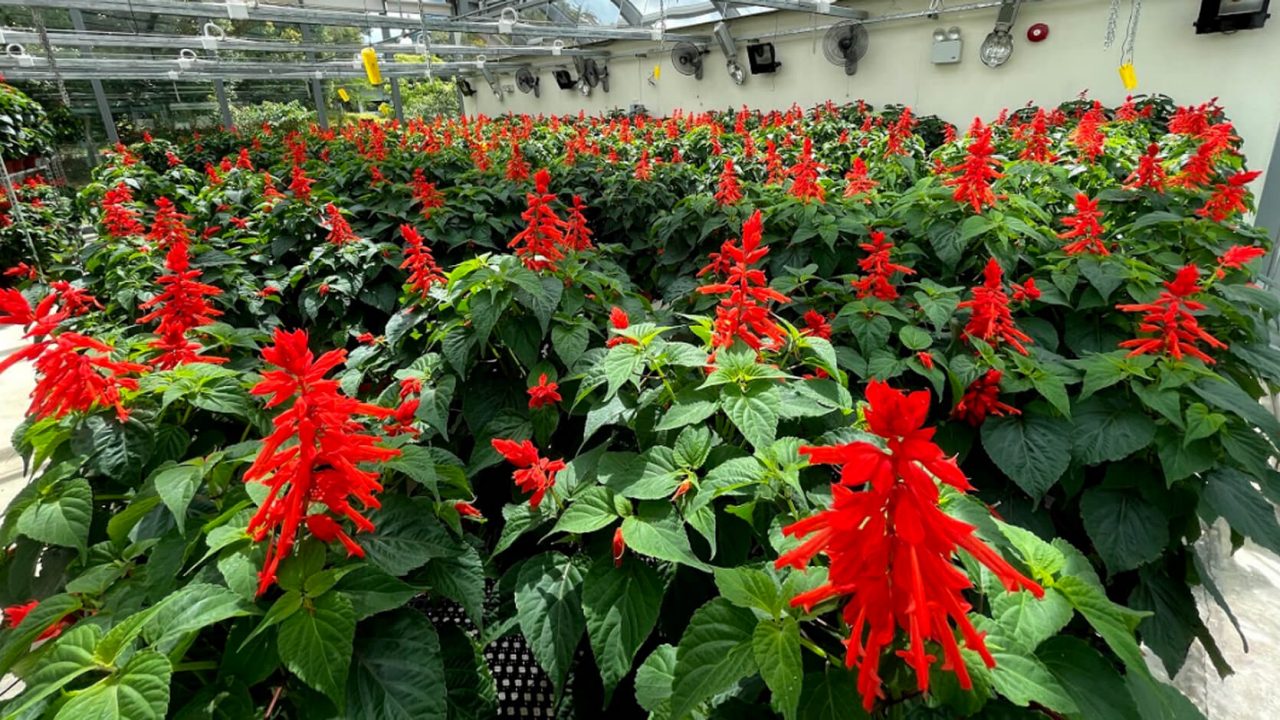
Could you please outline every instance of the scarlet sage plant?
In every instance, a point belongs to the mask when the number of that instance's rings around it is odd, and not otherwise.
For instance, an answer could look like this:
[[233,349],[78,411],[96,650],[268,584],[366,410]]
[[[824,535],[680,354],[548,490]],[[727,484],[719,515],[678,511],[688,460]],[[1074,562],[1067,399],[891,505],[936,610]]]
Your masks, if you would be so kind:
[[783,303],[789,302],[789,298],[769,288],[765,271],[753,267],[768,255],[769,249],[761,245],[763,230],[761,214],[757,209],[743,225],[741,241],[737,244],[726,244],[723,249],[729,264],[725,281],[699,287],[698,292],[705,295],[724,295],[716,308],[712,346],[717,349],[730,348],[738,339],[755,351],[779,346],[783,342],[784,332],[770,314],[769,305],[774,302]]
[[969,131],[970,140],[965,161],[959,165],[946,169],[950,173],[959,173],[943,182],[945,186],[954,187],[953,199],[957,202],[971,206],[975,213],[981,213],[984,208],[995,204],[996,198],[991,186],[991,182],[1004,176],[999,170],[997,161],[993,158],[995,151],[992,141],[992,130],[984,124],[976,117]]
[[266,370],[251,392],[266,397],[268,410],[292,403],[273,419],[274,431],[265,439],[257,458],[244,475],[244,481],[265,484],[270,491],[248,524],[249,534],[257,541],[268,540],[268,548],[257,586],[258,596],[275,584],[280,563],[289,556],[303,523],[313,535],[326,542],[340,542],[350,555],[362,557],[365,553],[340,524],[350,520],[356,532],[371,532],[375,527],[361,511],[380,506],[376,494],[382,489],[375,471],[359,469],[361,463],[384,462],[399,455],[398,450],[380,446],[379,438],[364,431],[359,419],[382,419],[392,414],[390,410],[349,398],[340,391],[338,381],[324,377],[347,359],[345,350],[330,350],[317,359],[309,349],[307,332],[276,330],[272,344],[262,350],[263,360],[275,369]]
[[536,270],[554,269],[559,261],[565,259],[562,250],[565,240],[561,221],[552,206],[557,196],[549,192],[550,174],[544,167],[535,174],[535,190],[526,195],[528,206],[521,216],[527,226],[507,243],[524,262],[529,269]]
[[1192,264],[1179,269],[1174,280],[1164,283],[1165,289],[1156,300],[1150,303],[1119,304],[1116,309],[1131,313],[1144,313],[1138,327],[1144,337],[1123,341],[1120,346],[1130,350],[1129,356],[1148,354],[1164,354],[1179,361],[1189,356],[1211,365],[1216,361],[1199,347],[1201,342],[1213,349],[1226,349],[1227,345],[1211,335],[1201,327],[1197,318],[1193,313],[1205,310],[1207,306],[1191,298],[1201,293],[1200,270]]
[[137,320],[142,324],[159,320],[151,347],[161,352],[151,363],[159,369],[170,369],[178,365],[192,362],[221,363],[227,359],[199,354],[203,346],[187,337],[191,331],[210,324],[222,313],[210,305],[207,299],[221,295],[220,289],[198,281],[203,273],[190,267],[188,244],[172,241],[167,252],[165,266],[171,273],[156,279],[163,291],[151,299],[139,305],[139,309],[152,311]]
[[1045,593],[1038,584],[1026,578],[974,534],[974,527],[949,516],[939,510],[939,481],[963,493],[973,489],[963,472],[933,441],[934,430],[923,426],[931,404],[928,390],[907,394],[875,381],[867,387],[867,427],[885,446],[864,442],[825,447],[801,446],[800,453],[812,463],[841,466],[840,481],[832,486],[832,508],[784,527],[782,534],[802,538],[803,544],[779,557],[775,566],[803,568],[820,552],[830,560],[827,582],[790,600],[792,604],[808,609],[833,598],[842,604],[841,614],[849,629],[847,664],[858,669],[858,687],[864,709],[870,711],[884,695],[880,669],[883,651],[893,644],[899,630],[907,634],[907,646],[898,653],[914,671],[919,692],[929,691],[931,666],[937,661],[925,643],[936,643],[943,651],[943,668],[954,673],[961,688],[971,689],[973,682],[955,635],[958,631],[967,649],[976,652],[988,668],[997,666],[994,658],[967,615],[971,607],[963,594],[972,584],[955,562],[956,549],[962,549],[992,572],[1007,590],[1027,589],[1037,598]]

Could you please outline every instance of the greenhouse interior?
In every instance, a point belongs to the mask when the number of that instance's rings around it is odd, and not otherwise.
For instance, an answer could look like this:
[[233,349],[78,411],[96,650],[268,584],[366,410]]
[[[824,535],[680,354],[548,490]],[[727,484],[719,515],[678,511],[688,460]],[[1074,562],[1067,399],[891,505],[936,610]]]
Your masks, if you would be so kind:
[[1280,469],[1280,261],[1273,252],[1280,216],[1280,25],[1262,0],[0,0],[0,546],[0,718],[7,720],[483,720],[489,718],[708,720],[1250,720],[1280,717],[1272,670],[1280,659]]

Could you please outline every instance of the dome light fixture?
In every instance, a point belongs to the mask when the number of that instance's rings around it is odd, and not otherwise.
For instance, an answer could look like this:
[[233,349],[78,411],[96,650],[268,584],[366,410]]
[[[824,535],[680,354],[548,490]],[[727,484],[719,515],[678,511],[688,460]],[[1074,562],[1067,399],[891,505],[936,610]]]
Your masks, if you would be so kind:
[[992,32],[987,35],[980,47],[980,58],[983,64],[992,68],[998,68],[1007,62],[1013,53],[1013,39],[1010,31],[1016,19],[1022,0],[1002,0],[996,23]]

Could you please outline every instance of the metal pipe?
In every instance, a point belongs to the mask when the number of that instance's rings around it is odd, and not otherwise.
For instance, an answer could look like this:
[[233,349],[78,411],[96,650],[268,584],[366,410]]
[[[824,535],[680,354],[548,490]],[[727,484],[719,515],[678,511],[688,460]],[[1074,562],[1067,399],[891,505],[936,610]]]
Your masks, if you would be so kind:
[[[107,102],[101,80],[90,78],[91,85],[108,140],[113,145],[119,143],[119,138],[110,107]],[[72,8],[69,12],[73,26],[78,30],[83,31],[85,27],[81,10]]]

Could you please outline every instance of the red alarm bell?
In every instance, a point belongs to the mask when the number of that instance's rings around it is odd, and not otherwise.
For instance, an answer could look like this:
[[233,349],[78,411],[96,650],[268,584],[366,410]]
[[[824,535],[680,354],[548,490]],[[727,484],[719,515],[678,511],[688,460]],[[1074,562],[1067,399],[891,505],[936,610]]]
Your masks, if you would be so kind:
[[1028,28],[1027,33],[1027,39],[1031,42],[1040,42],[1046,39],[1049,35],[1050,31],[1048,25],[1044,23],[1035,23]]

